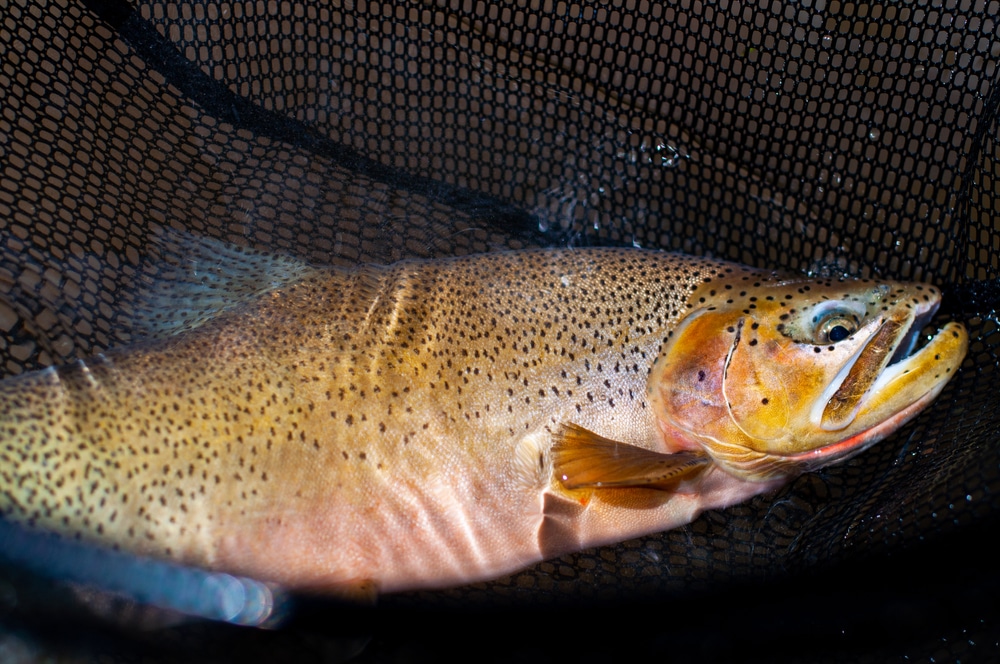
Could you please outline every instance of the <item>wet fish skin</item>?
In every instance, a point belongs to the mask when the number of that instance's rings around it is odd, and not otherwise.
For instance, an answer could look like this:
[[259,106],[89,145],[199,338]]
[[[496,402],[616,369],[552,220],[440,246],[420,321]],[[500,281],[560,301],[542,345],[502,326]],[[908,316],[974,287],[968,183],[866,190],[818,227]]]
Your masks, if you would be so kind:
[[[346,270],[285,263],[208,240],[187,239],[184,253],[219,281],[178,288],[176,306],[187,310],[185,323],[152,333],[148,341],[79,363],[0,381],[0,510],[6,518],[144,554],[268,579],[294,587],[335,590],[373,584],[383,591],[456,584],[499,576],[549,556],[686,524],[704,510],[730,505],[771,489],[805,468],[796,460],[784,473],[747,471],[689,428],[698,409],[676,407],[661,375],[681,365],[660,361],[686,343],[685,323],[712,321],[750,296],[733,297],[726,285],[787,288],[795,279],[727,263],[666,253],[622,249],[536,250]],[[611,486],[588,480],[568,488],[561,459],[582,458],[561,442],[591,440],[600,478],[608,444],[637,450]],[[708,371],[733,367],[734,350],[748,352],[727,333],[694,345],[717,354],[697,360]],[[261,285],[227,297],[227,273],[253,274],[259,267]],[[704,424],[733,430],[714,402]],[[647,469],[674,466],[677,453],[688,455],[680,477]],[[965,350],[959,342],[945,349],[952,373]],[[685,394],[710,402],[717,397],[688,390]]]

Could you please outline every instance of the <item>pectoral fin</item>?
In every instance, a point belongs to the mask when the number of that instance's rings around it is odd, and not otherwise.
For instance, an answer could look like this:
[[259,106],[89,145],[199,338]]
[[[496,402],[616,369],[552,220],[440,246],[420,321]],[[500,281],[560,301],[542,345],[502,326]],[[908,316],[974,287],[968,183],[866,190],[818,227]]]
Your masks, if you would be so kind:
[[710,461],[706,455],[689,452],[682,452],[670,454],[660,453],[605,438],[574,424],[564,424],[554,436],[555,441],[551,451],[555,476],[566,490],[637,487],[644,488],[672,489],[683,479],[688,479],[706,468]]

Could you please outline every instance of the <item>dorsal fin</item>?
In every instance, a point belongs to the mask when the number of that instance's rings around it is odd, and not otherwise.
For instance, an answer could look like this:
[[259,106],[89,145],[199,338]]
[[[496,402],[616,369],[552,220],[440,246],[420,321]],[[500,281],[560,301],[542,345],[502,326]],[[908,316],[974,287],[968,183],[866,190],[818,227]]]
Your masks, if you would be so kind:
[[318,269],[295,257],[266,253],[216,240],[172,230],[158,232],[153,241],[160,257],[146,264],[140,277],[141,284],[132,302],[132,334],[138,337],[161,338],[196,328],[224,311],[231,309],[265,293],[298,281]]
[[552,450],[553,468],[556,477],[566,490],[614,488],[649,488],[672,489],[681,481],[706,468],[711,461],[706,455],[690,452],[660,453],[608,439],[575,424],[564,424],[554,436],[555,441]]

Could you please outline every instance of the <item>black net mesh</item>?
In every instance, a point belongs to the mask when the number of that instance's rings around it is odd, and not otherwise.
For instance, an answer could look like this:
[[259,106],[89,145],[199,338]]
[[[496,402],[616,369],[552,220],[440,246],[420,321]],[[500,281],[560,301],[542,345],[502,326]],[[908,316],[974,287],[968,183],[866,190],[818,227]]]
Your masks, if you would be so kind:
[[[761,649],[745,660],[781,653],[798,662],[909,657],[970,661],[995,657],[1000,620],[992,602],[1000,585],[986,541],[1000,513],[997,387],[1000,280],[1000,149],[997,132],[1000,3],[968,0],[875,4],[835,2],[496,2],[453,0],[415,5],[369,2],[152,2],[8,0],[0,14],[0,374],[9,375],[93,354],[129,340],[125,300],[147,257],[152,232],[167,226],[325,263],[353,264],[547,245],[617,244],[669,249],[818,274],[870,275],[933,281],[946,289],[946,314],[966,321],[974,341],[961,372],[929,411],[879,446],[844,465],[801,478],[780,492],[703,518],[686,528],[552,561],[511,577],[469,588],[387,597],[363,629],[377,632],[363,659],[428,659],[457,650],[438,628],[436,642],[397,628],[425,609],[463,624],[455,608],[487,611],[585,602],[588,612],[654,611],[662,629],[638,637],[638,652],[733,657],[746,642]],[[238,653],[293,653],[332,660],[354,653],[349,637],[316,645],[325,605],[304,610],[303,627],[264,636],[204,625],[150,637],[129,622],[104,621],[70,611],[65,589],[24,580],[16,568],[0,577],[1,647],[32,653],[64,637],[84,654],[148,658],[154,641],[174,656],[226,659]],[[79,637],[106,628],[116,644]],[[566,651],[565,632],[539,656]],[[587,656],[620,655],[610,644]],[[51,635],[54,624],[82,626]]]

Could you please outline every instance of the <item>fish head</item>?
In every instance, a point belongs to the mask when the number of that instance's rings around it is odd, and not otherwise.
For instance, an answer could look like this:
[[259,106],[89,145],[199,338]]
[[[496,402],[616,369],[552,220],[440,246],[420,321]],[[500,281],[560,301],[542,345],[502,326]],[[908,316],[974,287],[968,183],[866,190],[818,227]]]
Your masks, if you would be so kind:
[[926,284],[848,280],[819,280],[752,273],[731,281],[709,282],[698,288],[688,301],[688,312],[663,345],[649,378],[649,397],[668,447],[675,449],[701,448],[724,470],[743,479],[762,481],[800,474],[853,456],[899,428],[930,403],[959,368],[968,347],[968,335],[961,323],[949,322],[933,336],[920,337],[940,304],[940,291]]

